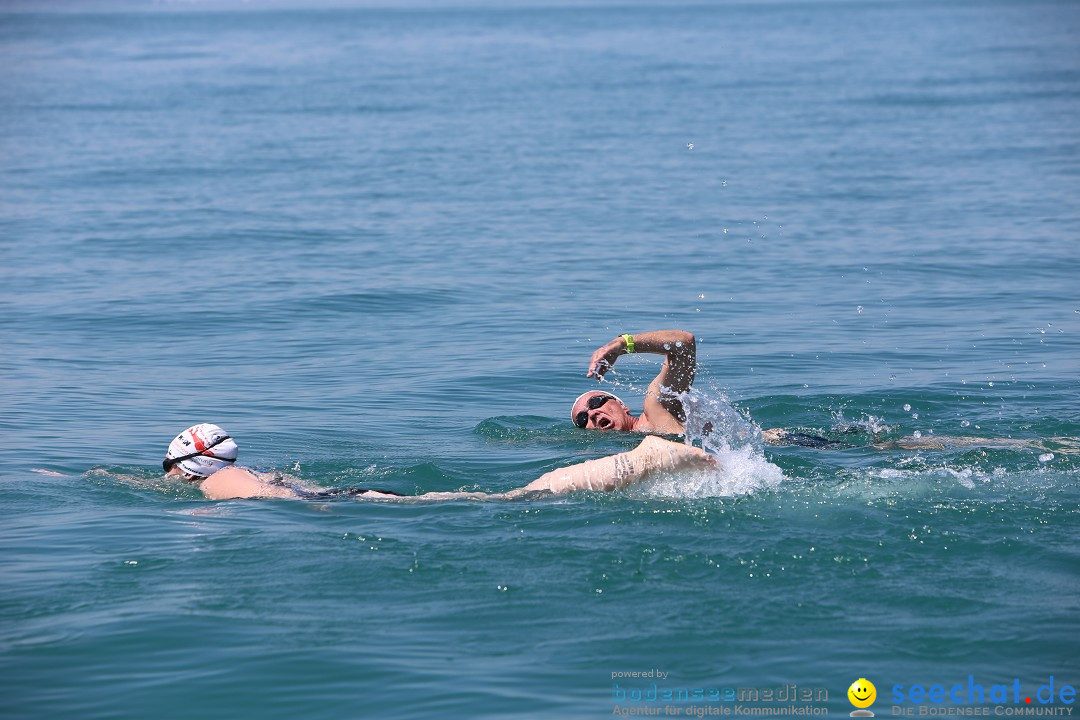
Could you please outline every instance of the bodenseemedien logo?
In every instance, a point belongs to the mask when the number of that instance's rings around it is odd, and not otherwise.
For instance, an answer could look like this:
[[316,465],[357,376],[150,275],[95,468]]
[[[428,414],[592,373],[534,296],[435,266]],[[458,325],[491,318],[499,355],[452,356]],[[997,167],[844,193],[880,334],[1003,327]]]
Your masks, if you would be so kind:
[[876,698],[876,688],[871,682],[864,678],[858,678],[849,688],[847,693],[849,700],[856,709],[850,713],[850,717],[874,717],[874,713],[868,709],[874,702]]

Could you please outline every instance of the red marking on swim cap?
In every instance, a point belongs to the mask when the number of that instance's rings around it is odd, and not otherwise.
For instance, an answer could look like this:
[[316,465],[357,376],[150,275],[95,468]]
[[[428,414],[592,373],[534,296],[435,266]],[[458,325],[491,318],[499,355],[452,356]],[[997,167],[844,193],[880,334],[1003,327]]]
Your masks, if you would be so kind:
[[196,451],[201,452],[206,448],[207,444],[198,434],[198,429],[193,427],[191,430],[192,437],[194,441]]

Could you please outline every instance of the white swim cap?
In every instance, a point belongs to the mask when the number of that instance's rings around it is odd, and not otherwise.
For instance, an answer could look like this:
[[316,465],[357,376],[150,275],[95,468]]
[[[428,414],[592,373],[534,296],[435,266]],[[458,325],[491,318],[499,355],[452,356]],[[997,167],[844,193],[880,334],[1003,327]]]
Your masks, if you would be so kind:
[[179,434],[170,444],[163,465],[167,472],[172,465],[178,465],[185,473],[200,477],[208,477],[217,471],[235,462],[238,451],[237,445],[221,427],[212,424],[202,423],[188,428]]

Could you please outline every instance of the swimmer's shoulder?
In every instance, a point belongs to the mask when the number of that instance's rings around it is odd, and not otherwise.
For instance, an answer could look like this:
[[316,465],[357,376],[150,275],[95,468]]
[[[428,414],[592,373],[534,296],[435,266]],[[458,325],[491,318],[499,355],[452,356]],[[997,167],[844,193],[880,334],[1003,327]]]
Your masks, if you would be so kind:
[[229,466],[217,471],[200,484],[200,489],[207,498],[216,500],[260,497],[275,498],[298,498],[297,494],[290,488],[268,482],[253,471],[237,466]]
[[685,425],[676,417],[660,404],[656,403],[658,407],[650,408],[647,404],[635,427],[633,432],[673,436],[685,434]]

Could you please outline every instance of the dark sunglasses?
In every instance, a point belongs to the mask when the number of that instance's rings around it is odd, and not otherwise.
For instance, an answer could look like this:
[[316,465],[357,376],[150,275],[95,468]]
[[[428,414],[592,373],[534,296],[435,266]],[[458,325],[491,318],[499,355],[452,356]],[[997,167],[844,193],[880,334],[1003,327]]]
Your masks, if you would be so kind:
[[601,407],[609,400],[616,399],[610,395],[595,395],[587,400],[587,410],[582,410],[574,416],[574,422],[576,426],[583,429],[586,428],[588,420],[588,411],[595,410]]
[[[205,452],[231,438],[227,434],[207,446],[202,450],[175,458],[165,458],[162,464],[163,468],[166,473],[175,465],[180,462],[198,456],[203,455]],[[217,458],[229,462],[234,461],[224,458]]]

